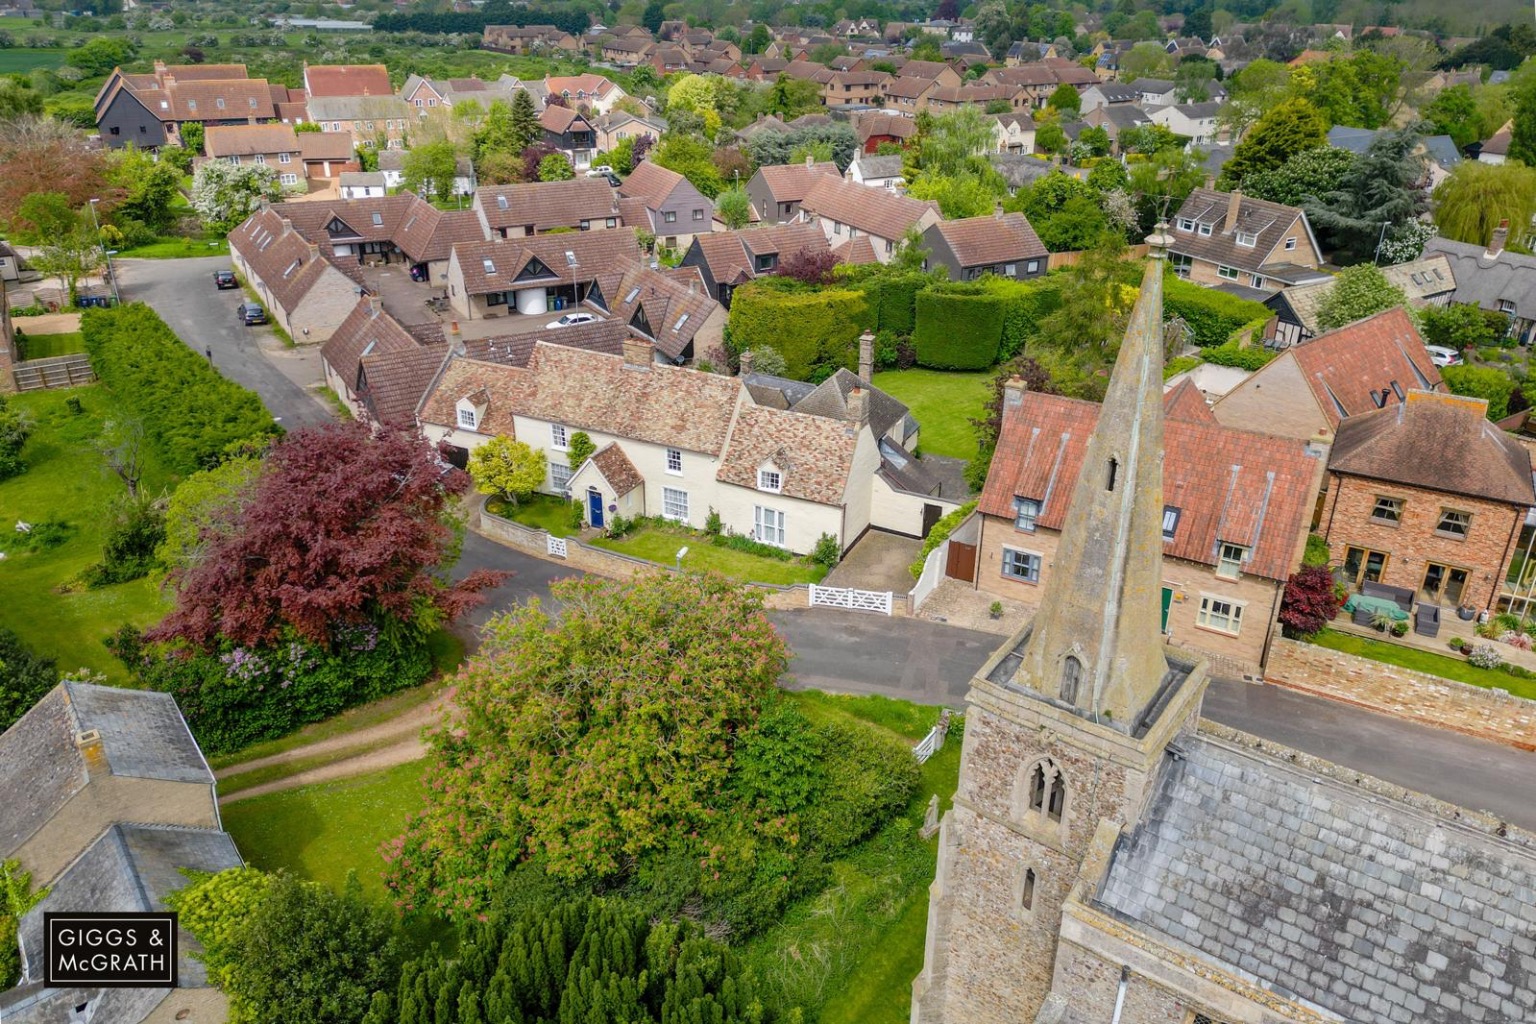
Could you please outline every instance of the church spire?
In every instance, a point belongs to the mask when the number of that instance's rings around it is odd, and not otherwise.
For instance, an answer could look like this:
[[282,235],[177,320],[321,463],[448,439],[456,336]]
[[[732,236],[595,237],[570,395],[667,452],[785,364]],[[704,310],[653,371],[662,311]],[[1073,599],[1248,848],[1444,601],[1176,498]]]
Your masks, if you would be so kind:
[[1015,681],[1075,706],[1082,714],[1129,733],[1156,696],[1168,669],[1158,625],[1162,583],[1163,339],[1163,279],[1170,236],[1161,222],[1149,238],[1150,256],[1094,432],[1087,446],[1049,577]]

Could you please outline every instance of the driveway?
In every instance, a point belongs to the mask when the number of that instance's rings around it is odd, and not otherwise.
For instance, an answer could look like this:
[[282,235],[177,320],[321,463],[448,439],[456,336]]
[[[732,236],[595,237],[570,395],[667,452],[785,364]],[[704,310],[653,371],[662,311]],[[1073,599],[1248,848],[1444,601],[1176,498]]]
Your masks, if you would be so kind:
[[237,322],[235,309],[245,299],[243,291],[215,289],[212,271],[231,267],[227,256],[167,260],[129,259],[115,261],[123,300],[147,302],[193,350],[202,355],[211,350],[213,365],[229,378],[258,393],[276,420],[287,427],[321,424],[335,419],[328,405],[305,388],[323,381],[317,346],[286,350],[267,327],[246,327]]
[[897,599],[903,598],[915,584],[908,567],[919,555],[923,541],[877,530],[869,530],[854,545],[824,580],[826,586],[892,592]]

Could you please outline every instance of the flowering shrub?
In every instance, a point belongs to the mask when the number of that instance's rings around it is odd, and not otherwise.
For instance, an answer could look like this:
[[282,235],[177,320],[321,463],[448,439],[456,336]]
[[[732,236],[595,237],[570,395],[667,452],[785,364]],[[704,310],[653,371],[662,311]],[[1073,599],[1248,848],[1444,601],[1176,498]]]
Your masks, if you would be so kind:
[[1522,632],[1510,630],[1500,634],[1497,639],[1501,642],[1521,650],[1533,650],[1533,642],[1530,636]]
[[1501,665],[1503,660],[1497,649],[1491,644],[1477,644],[1468,658],[1469,663],[1479,668],[1490,669],[1496,668]]

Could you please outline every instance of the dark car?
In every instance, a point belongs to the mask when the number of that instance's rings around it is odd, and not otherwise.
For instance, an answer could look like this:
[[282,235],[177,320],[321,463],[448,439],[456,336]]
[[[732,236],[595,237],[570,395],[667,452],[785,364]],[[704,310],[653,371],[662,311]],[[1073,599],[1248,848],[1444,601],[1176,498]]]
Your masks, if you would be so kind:
[[264,324],[268,322],[267,315],[263,307],[255,303],[247,302],[241,304],[237,309],[237,315],[241,322],[247,326]]
[[220,290],[239,288],[238,282],[234,274],[231,270],[215,270],[213,274],[216,286]]
[[621,180],[616,174],[608,173],[603,176],[612,187],[617,188],[623,184]]

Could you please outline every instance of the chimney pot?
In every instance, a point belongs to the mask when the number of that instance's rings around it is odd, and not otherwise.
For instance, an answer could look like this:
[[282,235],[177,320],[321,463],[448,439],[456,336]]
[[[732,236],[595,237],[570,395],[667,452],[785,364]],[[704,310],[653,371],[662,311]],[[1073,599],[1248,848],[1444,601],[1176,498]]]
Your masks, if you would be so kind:
[[855,386],[848,395],[846,402],[849,420],[859,426],[868,424],[868,393],[864,388]]
[[814,166],[814,153],[807,152],[805,159],[805,165],[808,169]]
[[623,340],[623,363],[626,368],[637,369],[649,369],[654,360],[654,347],[653,343],[642,338],[628,337]]
[[1021,377],[1016,375],[1009,378],[1004,384],[1004,409],[1015,408],[1022,404],[1023,393],[1027,390],[1027,386]]
[[871,380],[873,372],[873,349],[875,338],[873,332],[865,331],[859,336],[858,363],[858,375],[865,383]]
[[1230,194],[1228,207],[1223,232],[1228,233],[1232,232],[1237,224],[1242,194],[1239,189],[1234,189]]
[[746,350],[741,353],[739,358],[740,372],[741,377],[753,373],[754,355],[751,350]]
[[1502,219],[1499,224],[1493,232],[1486,254],[1487,258],[1493,259],[1498,257],[1507,243],[1509,232],[1509,219]]

